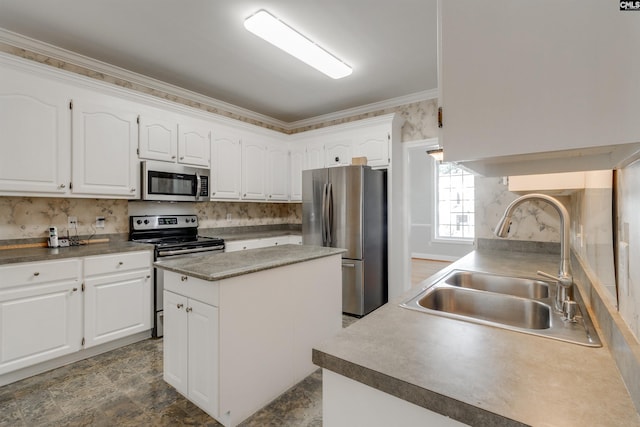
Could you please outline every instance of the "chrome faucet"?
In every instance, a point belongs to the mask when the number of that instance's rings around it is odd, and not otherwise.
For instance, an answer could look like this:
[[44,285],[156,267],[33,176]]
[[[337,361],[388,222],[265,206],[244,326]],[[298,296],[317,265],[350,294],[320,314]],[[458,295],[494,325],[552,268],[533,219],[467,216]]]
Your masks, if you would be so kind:
[[537,274],[558,282],[555,303],[555,308],[563,313],[564,319],[574,321],[575,309],[575,303],[572,299],[572,292],[573,280],[570,263],[569,216],[568,212],[564,206],[555,198],[542,194],[533,193],[522,196],[513,201],[506,209],[495,230],[496,236],[503,238],[508,236],[511,223],[511,218],[515,209],[521,204],[527,201],[534,200],[540,200],[546,202],[556,209],[559,215],[562,232],[560,244],[561,254],[561,258],[558,275],[557,277],[541,271],[537,271]]

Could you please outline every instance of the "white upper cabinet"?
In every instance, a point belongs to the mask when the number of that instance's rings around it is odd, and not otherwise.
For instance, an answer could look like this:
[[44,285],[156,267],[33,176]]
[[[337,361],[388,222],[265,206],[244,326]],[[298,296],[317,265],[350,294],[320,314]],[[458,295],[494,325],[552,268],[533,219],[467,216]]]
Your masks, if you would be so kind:
[[302,171],[304,170],[306,149],[303,144],[296,144],[295,142],[290,145],[289,167],[290,169],[290,201],[302,201]]
[[306,147],[306,152],[304,168],[305,170],[323,168],[325,167],[325,152],[324,143],[321,141],[312,140],[305,143]]
[[221,128],[216,128],[213,133],[211,169],[211,199],[223,199],[236,200],[240,198],[241,189],[242,145],[242,140],[239,132],[235,132]]
[[324,145],[325,149],[325,163],[326,167],[342,166],[351,164],[353,141],[351,134],[339,134],[337,135],[327,135],[327,140]]
[[72,190],[73,194],[108,196],[132,199],[139,197],[139,171],[136,150],[138,143],[137,109],[135,105],[113,97],[94,93],[88,93],[73,100]]
[[267,167],[266,171],[267,179],[267,200],[274,201],[287,201],[289,198],[289,183],[290,179],[289,168],[289,152],[287,144],[277,141],[271,141],[267,143]]
[[177,158],[177,124],[175,119],[158,117],[160,115],[147,114],[143,112],[140,116],[139,121],[139,158],[144,159],[171,162],[176,162]]
[[208,123],[194,120],[182,119],[178,126],[178,162],[181,163],[209,168],[210,166],[211,140],[211,127]]
[[242,143],[242,200],[260,200],[262,201],[266,199],[266,146],[261,136],[251,134],[247,134]]
[[390,147],[391,135],[388,125],[383,125],[356,131],[354,135],[354,157],[366,157],[368,165],[373,167],[388,166],[390,159]]
[[70,180],[71,112],[69,105],[70,101],[70,91],[68,87],[21,70],[3,66],[0,70],[0,151],[0,193],[42,193],[63,194],[67,192]]
[[616,2],[597,0],[584,0],[516,2],[509,0],[492,0],[480,2],[474,0],[440,1],[439,6],[439,74],[440,102],[443,109],[443,126],[440,138],[446,161],[468,161],[467,165],[483,173],[494,174],[549,172],[612,167],[639,148],[633,144],[640,142],[640,121],[637,116],[640,109],[640,56],[629,51],[640,38],[640,27],[636,14],[620,11]]

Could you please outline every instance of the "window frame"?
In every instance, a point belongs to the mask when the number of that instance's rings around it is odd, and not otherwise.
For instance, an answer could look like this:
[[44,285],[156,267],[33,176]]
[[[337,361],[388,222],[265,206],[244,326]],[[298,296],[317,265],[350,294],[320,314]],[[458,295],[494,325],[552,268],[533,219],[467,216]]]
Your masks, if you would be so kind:
[[[439,235],[440,221],[440,202],[439,204],[440,194],[439,188],[440,184],[440,167],[442,163],[450,163],[448,162],[444,162],[434,161],[435,166],[433,169],[434,178],[433,179],[433,199],[434,213],[433,211],[434,225],[432,228],[433,235],[432,237],[434,242],[457,244],[472,245],[475,243],[475,231],[476,225],[474,220],[473,229],[473,236],[469,237],[455,237],[441,236]],[[460,165],[455,166],[463,170],[463,173],[468,174],[474,177],[474,205],[472,213],[475,219],[475,174],[474,174]]]

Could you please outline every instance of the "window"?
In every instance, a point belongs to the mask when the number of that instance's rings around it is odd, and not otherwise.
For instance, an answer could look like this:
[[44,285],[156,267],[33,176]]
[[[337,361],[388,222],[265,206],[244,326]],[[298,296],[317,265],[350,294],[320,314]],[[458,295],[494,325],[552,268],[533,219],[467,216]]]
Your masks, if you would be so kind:
[[436,214],[437,219],[436,238],[462,240],[472,240],[474,236],[475,217],[474,213],[474,175],[456,164],[450,163],[439,163],[437,167],[436,192],[437,207]]

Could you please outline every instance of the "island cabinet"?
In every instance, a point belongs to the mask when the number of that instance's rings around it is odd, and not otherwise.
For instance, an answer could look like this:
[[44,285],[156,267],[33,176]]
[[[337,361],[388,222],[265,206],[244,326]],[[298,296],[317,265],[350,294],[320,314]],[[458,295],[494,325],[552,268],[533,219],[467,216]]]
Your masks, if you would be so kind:
[[0,267],[0,375],[81,350],[82,332],[81,312],[82,308],[82,297],[81,286],[82,264],[79,258],[65,260],[22,263]]
[[151,329],[151,311],[152,282],[151,273],[151,254],[147,251],[140,252],[123,253],[86,257],[84,261],[85,275],[85,291],[84,306],[85,328],[85,348],[87,348]]
[[640,106],[640,86],[636,77],[640,74],[640,56],[629,54],[629,48],[640,39],[640,28],[636,13],[619,10],[618,2],[590,0],[514,2],[509,0],[494,0],[479,2],[473,0],[451,1],[439,0],[439,99],[442,110],[442,128],[440,136],[445,161],[463,161],[479,172],[494,175],[524,174],[612,168],[627,154],[636,152],[640,136],[640,120],[636,119]]
[[[341,328],[341,287],[340,258],[339,254],[211,281],[167,270],[163,271],[165,288],[164,379],[182,394],[225,426],[235,426],[317,369],[311,360],[312,346],[336,334]],[[277,251],[282,248],[268,248],[237,254],[214,255],[232,261],[256,256],[261,251]]]

